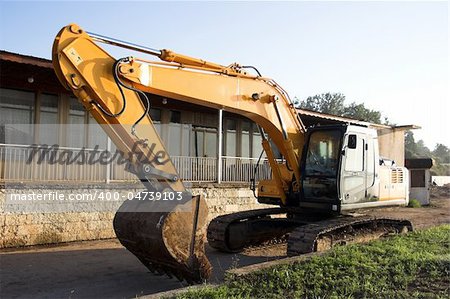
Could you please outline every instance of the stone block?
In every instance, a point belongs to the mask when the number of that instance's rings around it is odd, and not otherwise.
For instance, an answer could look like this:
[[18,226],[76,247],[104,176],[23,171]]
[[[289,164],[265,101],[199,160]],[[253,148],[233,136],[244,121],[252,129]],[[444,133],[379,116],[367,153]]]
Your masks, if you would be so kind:
[[225,211],[228,213],[240,211],[241,210],[240,205],[236,204],[227,204],[225,207]]

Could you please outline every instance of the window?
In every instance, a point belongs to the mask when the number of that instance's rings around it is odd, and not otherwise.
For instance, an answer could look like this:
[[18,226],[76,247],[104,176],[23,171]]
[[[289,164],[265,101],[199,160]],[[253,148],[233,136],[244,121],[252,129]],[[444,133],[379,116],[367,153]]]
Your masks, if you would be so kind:
[[162,125],[161,127],[162,112],[160,109],[152,108],[150,108],[149,115],[152,120],[154,126],[158,134],[162,137]]
[[68,137],[67,144],[69,147],[82,148],[85,144],[85,117],[86,113],[84,108],[80,102],[76,98],[70,97],[69,120],[69,124],[67,130]]
[[[167,139],[167,141],[165,140],[166,147],[170,155],[175,156],[189,156],[190,146],[191,129],[191,125],[181,124],[181,112],[177,111],[169,110],[164,110],[164,112],[168,112],[169,120],[169,124],[163,124],[165,133],[161,134],[163,139]],[[154,127],[157,127],[156,123]]]
[[192,139],[191,145],[192,143],[191,155],[198,157],[217,157],[217,129],[213,128],[195,127],[193,129]]
[[38,143],[43,144],[53,145],[58,143],[58,96],[54,95],[46,94],[40,94],[40,105],[39,112],[40,110],[39,119],[39,124],[38,128],[39,132],[39,138]]
[[181,124],[171,123],[168,126],[168,130],[169,130],[167,146],[166,147],[169,152],[170,155],[179,156],[181,155],[182,150],[182,146],[181,142],[182,142],[183,133]]
[[154,108],[150,108],[150,109],[149,113],[150,117],[154,123],[160,123],[161,121],[161,110],[159,109]]
[[339,158],[339,149],[341,133],[338,131],[317,131],[311,134],[309,141],[305,169],[306,175],[315,176],[335,176],[337,172],[337,165]]
[[412,188],[417,187],[425,187],[425,170],[421,169],[417,170],[410,170],[411,180],[411,186]]
[[303,178],[303,189],[304,197],[308,199],[329,201],[337,199],[337,175],[339,156],[340,154],[341,132],[337,130],[319,130],[312,132],[309,138],[306,156],[305,170]]
[[170,110],[170,123],[181,123],[181,113],[178,111],[176,111]]
[[58,95],[42,94],[40,97],[40,124],[58,124],[58,114],[57,116],[58,108]]
[[204,155],[208,157],[216,157],[217,155],[217,130],[209,130],[204,132],[205,136],[204,138],[205,142],[205,148]]
[[242,121],[241,124],[241,157],[250,157],[251,153],[250,142],[250,137],[251,123],[248,121]]
[[[262,138],[259,130],[257,125],[255,124],[253,124],[252,144],[252,157],[258,158],[263,150],[262,143]],[[263,153],[263,157],[265,157],[265,153]]]
[[345,163],[344,170],[347,171],[353,171],[355,172],[364,170],[364,153],[365,143],[364,139],[359,136],[357,136],[356,142],[357,140],[356,148],[353,149],[349,148],[346,149],[345,158]]
[[14,144],[32,144],[34,140],[33,126],[34,120],[35,94],[31,92],[0,88],[0,142]]
[[90,148],[95,148],[96,145],[98,145],[99,149],[106,149],[107,147],[107,136],[102,127],[96,121],[91,115],[89,115],[88,120],[88,142],[87,147]]
[[225,122],[226,123],[225,128],[226,132],[225,133],[225,155],[228,156],[235,157],[236,155],[236,151],[237,131],[237,127],[236,120],[232,119],[226,119]]
[[192,152],[193,156],[198,157],[203,157],[204,155],[204,132],[200,129],[202,128],[194,128],[193,133],[193,142],[191,143],[192,145]]

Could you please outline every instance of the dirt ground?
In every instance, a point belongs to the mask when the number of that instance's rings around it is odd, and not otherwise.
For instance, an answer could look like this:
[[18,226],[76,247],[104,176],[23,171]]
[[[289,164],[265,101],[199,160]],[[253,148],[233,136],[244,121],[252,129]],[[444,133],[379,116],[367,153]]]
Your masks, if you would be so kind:
[[[432,198],[430,205],[419,208],[399,207],[380,208],[367,210],[358,210],[358,214],[370,215],[379,217],[383,216],[401,219],[408,219],[412,221],[414,229],[418,230],[446,223],[450,223],[450,198]],[[273,257],[286,256],[286,244],[271,245],[271,246],[251,248],[245,250],[244,254],[248,256],[260,256]]]
[[[187,285],[163,276],[156,276],[152,274],[131,254],[121,246],[117,240],[104,240],[102,241],[79,242],[49,247],[40,246],[23,249],[0,250],[0,297],[5,298],[132,298],[180,288]],[[217,282],[222,280],[226,269],[254,264],[285,257],[286,244],[278,244],[264,247],[247,249],[242,254],[230,254],[220,253],[207,246],[207,254],[214,268],[213,276],[210,282]],[[409,208],[405,207],[385,208],[358,212],[370,215],[412,219],[415,229],[423,229],[428,227],[450,222],[450,198],[432,198],[431,206],[420,208]]]
[[369,215],[380,216],[388,216],[397,218],[408,219],[412,221],[414,228],[418,230],[446,223],[450,223],[450,198],[437,198],[431,199],[431,203],[429,206],[425,206],[421,208],[397,207],[379,209],[375,209],[368,211],[360,211],[360,213],[365,213]]

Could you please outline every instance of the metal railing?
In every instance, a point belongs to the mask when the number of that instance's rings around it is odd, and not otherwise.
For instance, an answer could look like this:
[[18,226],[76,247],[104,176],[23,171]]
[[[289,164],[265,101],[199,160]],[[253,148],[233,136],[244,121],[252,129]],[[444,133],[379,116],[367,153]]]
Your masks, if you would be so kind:
[[[46,154],[41,153],[46,149],[24,145],[0,144],[0,181],[9,182],[99,182],[136,181],[136,176],[124,170],[124,165],[115,160],[108,165],[99,162],[93,163],[88,159],[99,156],[99,150],[60,147],[56,149],[47,150]],[[257,159],[240,157],[222,157],[222,169],[221,174],[217,173],[217,158],[211,157],[201,157],[171,156],[172,160],[179,173],[180,178],[185,181],[194,182],[217,182],[219,174],[224,182],[249,182],[253,178]],[[271,178],[271,171],[267,161],[262,159],[256,173],[256,181]]]
[[267,160],[262,160],[258,166],[257,170],[255,175],[255,167],[259,159],[255,158],[231,157],[222,157],[222,181],[227,182],[249,182],[255,176],[256,182],[257,181],[271,178],[271,170],[269,164]]

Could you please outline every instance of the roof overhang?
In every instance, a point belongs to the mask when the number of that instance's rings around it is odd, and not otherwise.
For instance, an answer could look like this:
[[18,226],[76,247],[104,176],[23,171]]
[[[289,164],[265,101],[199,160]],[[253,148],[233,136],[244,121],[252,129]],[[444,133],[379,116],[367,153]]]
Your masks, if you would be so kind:
[[314,111],[302,109],[297,108],[297,112],[298,111],[300,115],[308,116],[321,119],[334,121],[336,122],[348,124],[353,124],[362,126],[371,127],[377,129],[392,129],[392,127],[388,125],[377,124],[364,121],[338,116],[333,115],[329,114],[321,113]]
[[421,127],[417,125],[404,125],[394,126],[372,123],[360,120],[353,119],[329,114],[321,113],[314,111],[296,108],[300,115],[308,116],[310,117],[342,123],[348,124],[352,124],[369,127],[379,130],[387,130],[385,129],[396,131],[403,131],[417,129],[421,129]]
[[49,60],[32,56],[29,56],[0,50],[0,60],[10,61],[13,62],[25,64],[29,65],[33,65],[46,68],[53,69],[52,63],[51,60]]
[[391,128],[394,130],[404,130],[402,131],[417,129],[421,129],[421,127],[417,125],[413,125],[414,124],[410,125],[406,125],[394,126]]

